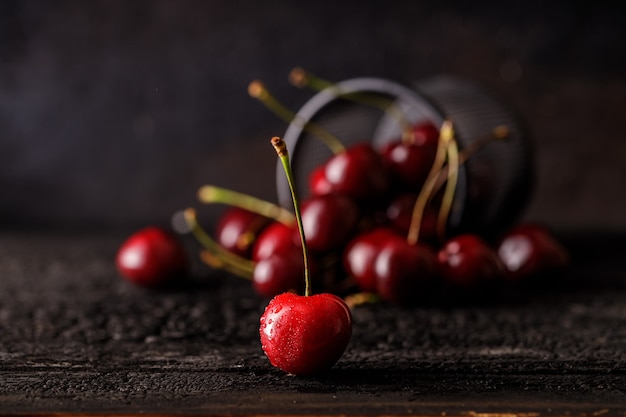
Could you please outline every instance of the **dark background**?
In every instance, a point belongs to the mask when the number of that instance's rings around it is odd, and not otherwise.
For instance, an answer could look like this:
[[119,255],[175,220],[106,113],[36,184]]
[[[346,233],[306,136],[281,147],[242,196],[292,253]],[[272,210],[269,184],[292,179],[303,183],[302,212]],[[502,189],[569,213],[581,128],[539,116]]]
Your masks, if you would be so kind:
[[275,156],[267,142],[270,136],[283,133],[287,126],[246,94],[250,80],[261,78],[282,102],[297,110],[313,93],[292,88],[286,78],[291,67],[300,66],[333,81],[362,76],[380,76],[402,81],[418,80],[441,74],[453,74],[478,81],[516,107],[528,124],[536,146],[538,178],[536,191],[526,216],[563,230],[626,231],[626,18],[617,2],[371,1],[297,2],[187,1],[0,1],[0,226],[5,229],[123,230],[154,223],[167,225],[174,211],[195,204],[195,189],[207,182],[275,200]]

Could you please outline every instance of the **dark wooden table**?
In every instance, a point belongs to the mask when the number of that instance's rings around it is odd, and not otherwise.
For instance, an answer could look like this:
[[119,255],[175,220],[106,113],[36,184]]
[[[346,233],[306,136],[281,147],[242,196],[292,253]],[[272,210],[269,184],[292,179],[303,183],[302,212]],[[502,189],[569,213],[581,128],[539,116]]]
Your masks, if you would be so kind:
[[277,414],[378,415],[551,415],[626,416],[626,276],[623,260],[626,256],[626,236],[570,236],[564,238],[575,261],[567,283],[557,290],[497,298],[486,303],[402,309],[380,304],[357,307],[354,311],[354,337],[345,355],[331,372],[312,378],[290,377],[271,367],[259,346],[257,322],[266,302],[255,295],[247,282],[195,266],[196,282],[168,291],[145,291],[118,278],[112,260],[122,237],[99,234],[67,235],[51,234],[7,234],[0,236],[0,414],[192,414],[196,415]]

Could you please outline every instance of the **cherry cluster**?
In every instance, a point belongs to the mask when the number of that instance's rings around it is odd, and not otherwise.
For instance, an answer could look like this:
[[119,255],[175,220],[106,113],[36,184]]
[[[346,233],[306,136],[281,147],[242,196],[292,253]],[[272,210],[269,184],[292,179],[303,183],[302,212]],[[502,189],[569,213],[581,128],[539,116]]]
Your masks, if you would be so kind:
[[[446,231],[446,182],[451,182],[456,167],[451,165],[451,155],[442,154],[442,133],[434,124],[428,122],[414,125],[409,141],[402,137],[377,150],[369,143],[356,144],[337,153],[310,173],[308,195],[299,206],[308,251],[312,283],[315,290],[363,300],[381,299],[398,305],[408,305],[481,293],[506,285],[547,284],[568,264],[568,254],[561,244],[545,228],[535,224],[520,224],[493,241],[477,233],[453,235]],[[186,213],[192,230],[205,247],[201,258],[208,264],[250,279],[255,289],[261,296],[269,298],[287,291],[302,293],[304,268],[303,249],[294,216],[284,210],[248,196],[213,187],[200,195],[208,202],[226,202],[231,204],[216,224],[213,239],[199,227],[192,210]],[[129,239],[119,251],[118,266],[124,275],[143,285],[161,284],[170,275],[184,271],[184,254],[173,236],[150,228]]]

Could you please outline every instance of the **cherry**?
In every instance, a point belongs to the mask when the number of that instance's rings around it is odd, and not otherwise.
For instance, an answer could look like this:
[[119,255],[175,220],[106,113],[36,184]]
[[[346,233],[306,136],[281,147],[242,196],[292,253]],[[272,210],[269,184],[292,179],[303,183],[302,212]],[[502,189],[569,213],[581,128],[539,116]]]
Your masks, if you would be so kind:
[[298,201],[294,191],[293,178],[286,145],[282,139],[274,136],[272,143],[279,157],[285,171],[291,192],[301,244],[304,273],[305,292],[303,296],[291,293],[283,293],[276,296],[270,301],[261,317],[259,330],[262,349],[272,364],[286,372],[297,375],[308,375],[326,370],[337,362],[345,350],[350,340],[352,332],[352,319],[350,311],[344,301],[335,295],[327,293],[311,295],[311,282],[308,250]]
[[342,299],[332,294],[327,293],[305,296],[289,293],[283,293],[273,298],[266,308],[260,320],[260,335],[262,348],[272,364],[288,373],[298,375],[311,375],[332,367],[342,355],[350,341],[352,330],[352,320],[350,310]]
[[391,229],[380,227],[360,234],[353,238],[347,245],[343,255],[343,264],[346,271],[356,282],[361,291],[374,293],[377,292],[377,277],[375,267],[375,263],[382,246],[394,233]]
[[470,234],[463,234],[451,238],[444,243],[437,255],[438,263],[444,280],[453,286],[465,288],[476,288],[488,283],[492,283],[498,278],[502,277],[504,271],[503,266],[495,251],[478,235]]
[[250,257],[254,242],[258,234],[269,224],[271,220],[256,213],[237,207],[230,207],[220,218],[216,226],[216,241],[225,249],[235,254],[246,258]]
[[384,195],[388,192],[390,183],[388,173],[380,154],[368,143],[359,143],[333,156],[325,163],[324,176],[332,192],[340,193],[359,200],[372,200]]
[[325,165],[320,165],[311,171],[308,180],[309,190],[311,195],[314,196],[330,194],[332,191],[332,186],[327,180],[325,174]]
[[188,269],[188,259],[181,242],[175,236],[162,228],[152,226],[140,230],[131,235],[120,247],[116,255],[116,266],[120,274],[129,281],[141,286],[150,287],[157,287],[168,283],[173,279],[184,275]]
[[425,300],[432,294],[436,284],[438,275],[435,253],[429,246],[419,243],[412,244],[401,237],[387,239],[375,261],[376,283],[377,293],[384,299],[395,304],[403,306],[409,306]]
[[554,273],[566,267],[569,262],[569,256],[567,251],[547,229],[537,224],[528,223],[517,226],[504,235],[498,246],[497,252],[506,268],[506,277],[512,282],[519,282],[537,279],[550,273]]
[[290,248],[275,252],[268,256],[256,262],[254,268],[252,278],[254,290],[263,297],[270,298],[287,291],[294,291],[299,292],[303,290],[303,284],[302,277],[304,273],[304,266],[301,251],[298,247],[292,244]]
[[[337,194],[330,194],[321,196],[311,197],[303,203],[301,213],[306,242],[310,250],[315,253],[328,252],[342,247],[349,239],[359,223],[359,208],[353,200],[343,195]],[[296,238],[299,230],[295,229],[294,233]]]
[[383,148],[381,152],[382,156],[392,175],[401,181],[405,186],[414,191],[419,191],[426,180],[434,161],[437,150],[437,144],[439,136],[439,131],[430,121],[416,126],[413,128],[413,136],[411,141],[404,141],[400,140],[387,143]]
[[273,254],[284,250],[288,250],[294,246],[293,235],[293,227],[287,225],[279,222],[273,222],[262,231],[256,239],[252,251],[252,261],[259,261],[268,258]]

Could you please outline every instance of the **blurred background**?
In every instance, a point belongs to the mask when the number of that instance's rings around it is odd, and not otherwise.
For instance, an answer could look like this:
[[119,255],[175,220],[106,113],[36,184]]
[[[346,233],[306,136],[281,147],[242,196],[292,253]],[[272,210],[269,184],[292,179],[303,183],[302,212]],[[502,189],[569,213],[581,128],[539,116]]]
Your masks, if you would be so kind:
[[626,13],[618,2],[518,1],[344,1],[338,2],[121,0],[65,1],[2,0],[0,8],[0,227],[6,230],[128,230],[150,224],[168,225],[174,211],[196,204],[196,189],[207,182],[275,200],[275,154],[268,144],[269,137],[283,134],[287,126],[246,93],[252,79],[261,79],[285,105],[296,110],[314,94],[288,85],[287,74],[296,65],[333,81],[362,76],[378,76],[406,82],[443,74],[465,77],[483,84],[513,106],[528,124],[537,154],[537,184],[526,218],[546,222],[556,229],[580,231],[626,231]]

